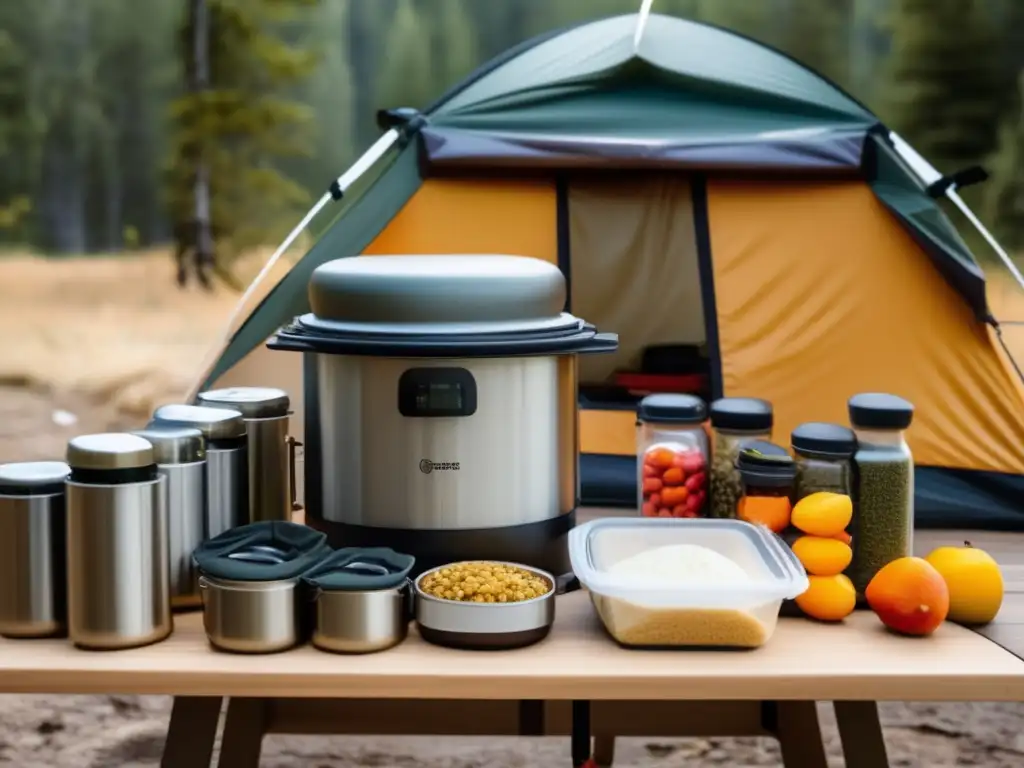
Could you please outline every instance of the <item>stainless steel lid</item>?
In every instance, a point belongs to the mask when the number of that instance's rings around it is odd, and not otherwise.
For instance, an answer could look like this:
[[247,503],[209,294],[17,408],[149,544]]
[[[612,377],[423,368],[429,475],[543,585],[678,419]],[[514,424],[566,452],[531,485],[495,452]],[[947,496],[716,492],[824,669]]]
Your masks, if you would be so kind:
[[230,387],[200,393],[197,398],[200,404],[206,406],[228,408],[239,411],[247,419],[272,418],[286,416],[289,412],[290,402],[288,393],[281,389],[266,387]]
[[70,472],[70,468],[67,463],[58,461],[35,461],[0,464],[0,494],[15,493],[19,495],[31,494],[34,490],[40,493],[51,493],[62,485]]
[[226,440],[246,436],[246,427],[241,411],[232,409],[176,404],[162,406],[156,410],[148,427],[165,426],[191,427],[199,430],[207,441]]
[[141,468],[155,464],[153,445],[147,440],[131,433],[102,433],[75,437],[69,441],[67,448],[67,463],[74,470],[108,470]]
[[153,425],[141,430],[134,430],[132,434],[142,437],[153,445],[155,461],[159,465],[170,465],[196,463],[205,457],[205,443],[202,432],[196,428],[167,425]]
[[503,323],[532,328],[539,321],[546,324],[561,318],[566,299],[565,279],[557,266],[535,258],[495,255],[424,255],[420,256],[368,256],[340,259],[326,263],[314,270],[309,285],[309,300],[313,315],[318,319],[349,325],[466,325]]

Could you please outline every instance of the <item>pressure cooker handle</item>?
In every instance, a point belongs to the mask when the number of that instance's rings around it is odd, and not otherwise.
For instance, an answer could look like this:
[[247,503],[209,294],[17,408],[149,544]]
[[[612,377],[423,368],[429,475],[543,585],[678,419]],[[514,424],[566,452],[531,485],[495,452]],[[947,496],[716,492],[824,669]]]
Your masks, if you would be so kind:
[[610,353],[616,351],[619,346],[619,338],[617,333],[596,333],[577,350],[577,354],[591,354]]

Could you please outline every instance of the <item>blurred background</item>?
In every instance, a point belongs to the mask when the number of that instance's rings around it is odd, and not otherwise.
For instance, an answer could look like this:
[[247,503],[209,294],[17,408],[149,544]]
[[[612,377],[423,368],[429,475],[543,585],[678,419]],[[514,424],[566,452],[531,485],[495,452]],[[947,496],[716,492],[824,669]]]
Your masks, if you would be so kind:
[[[0,5],[0,372],[0,461],[60,456],[69,435],[139,425],[157,404],[180,396],[221,334],[242,289],[314,200],[377,136],[375,110],[395,106],[424,107],[473,68],[530,36],[588,18],[638,10],[640,0],[1,0]],[[779,48],[827,76],[871,107],[943,173],[982,163],[992,174],[988,183],[966,190],[965,198],[1011,253],[1024,252],[1024,0],[656,0],[653,10],[725,26]],[[0,763],[47,766],[156,765],[166,720],[166,701],[131,697],[0,697]],[[978,706],[891,704],[884,711],[894,765],[1019,765],[1023,758],[1021,705]],[[534,766],[564,764],[564,749],[490,741],[457,753],[428,742],[351,740],[328,746],[270,738],[266,751],[268,765]],[[774,745],[748,740],[698,740],[684,745],[634,745],[621,752],[625,766],[775,765]],[[1024,320],[1024,293],[1007,281],[986,246],[964,228],[1003,305],[1014,304]],[[193,227],[198,196],[208,215],[209,243]],[[286,256],[300,256],[307,238]]]

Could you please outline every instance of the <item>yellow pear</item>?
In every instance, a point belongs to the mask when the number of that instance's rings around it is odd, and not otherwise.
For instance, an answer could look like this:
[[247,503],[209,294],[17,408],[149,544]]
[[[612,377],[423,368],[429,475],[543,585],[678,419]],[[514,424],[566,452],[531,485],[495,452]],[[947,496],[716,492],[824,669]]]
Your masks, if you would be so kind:
[[963,547],[945,546],[936,549],[925,558],[942,576],[946,582],[950,595],[949,620],[966,625],[982,625],[991,622],[998,615],[1004,596],[1004,583],[1001,571],[995,560],[985,551],[971,546],[968,541]]

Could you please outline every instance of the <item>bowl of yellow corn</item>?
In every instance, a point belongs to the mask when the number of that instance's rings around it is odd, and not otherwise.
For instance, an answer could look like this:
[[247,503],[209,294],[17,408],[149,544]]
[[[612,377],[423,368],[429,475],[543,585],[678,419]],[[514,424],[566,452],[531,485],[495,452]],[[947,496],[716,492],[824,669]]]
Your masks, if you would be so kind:
[[552,575],[530,566],[509,562],[480,560],[450,563],[424,572],[414,581],[415,615],[421,636],[429,642],[450,647],[473,649],[510,649],[530,645],[545,638],[553,624],[555,604],[555,581]]

